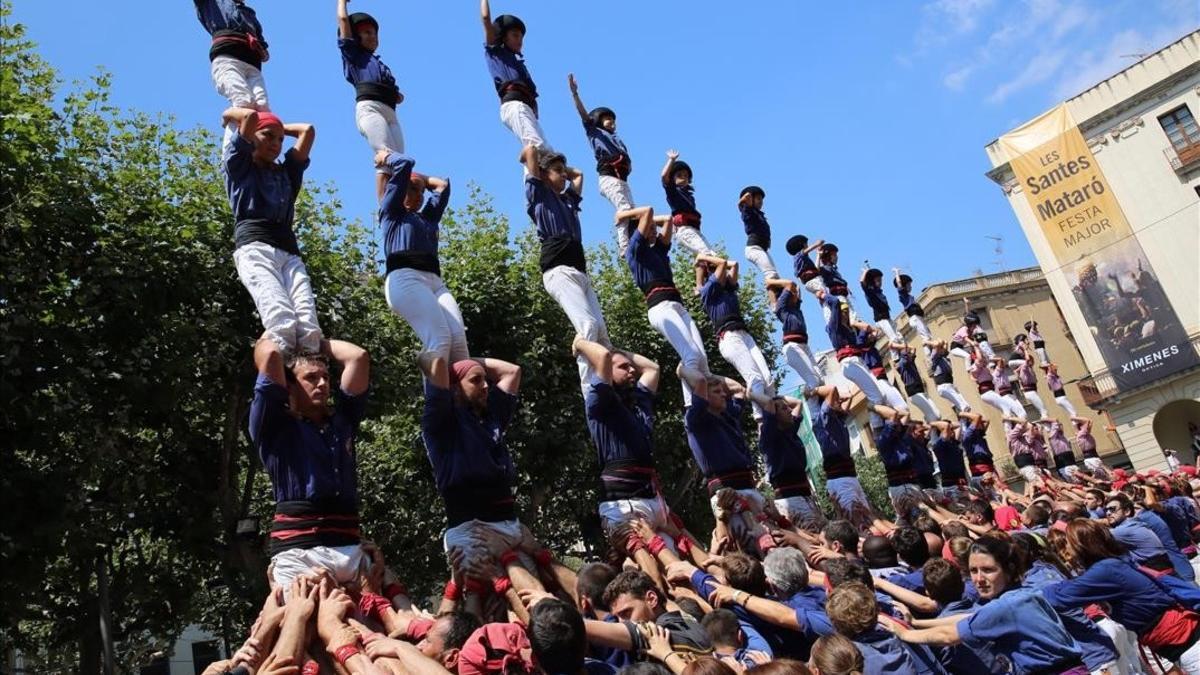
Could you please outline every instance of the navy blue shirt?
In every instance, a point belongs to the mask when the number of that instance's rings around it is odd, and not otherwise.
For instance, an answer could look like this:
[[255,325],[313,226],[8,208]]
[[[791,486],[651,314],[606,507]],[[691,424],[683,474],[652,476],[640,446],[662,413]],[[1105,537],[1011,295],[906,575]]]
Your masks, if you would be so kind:
[[966,480],[967,476],[964,451],[960,443],[950,434],[939,434],[932,442],[932,451],[936,458],[940,469],[942,485],[951,486],[962,480]]
[[[343,71],[346,81],[356,86],[357,100],[377,100],[394,106],[400,96],[395,77],[390,69],[377,54],[364,48],[357,38],[340,38],[337,43],[342,56]],[[377,85],[372,87],[359,85]],[[367,94],[373,91],[373,95]]]
[[593,123],[591,119],[584,119],[583,124],[587,138],[593,150],[597,162],[603,164],[610,164],[615,161],[629,158],[628,152],[624,143],[618,136],[615,131],[610,131],[597,124]]
[[806,324],[800,306],[800,299],[797,293],[793,292],[790,287],[785,289],[777,296],[774,309],[777,317],[781,324],[784,342],[797,342],[806,343],[808,339]]
[[987,442],[985,430],[971,424],[963,419],[960,423],[961,435],[961,444],[967,456],[970,465],[994,465],[993,457]]
[[672,215],[691,213],[697,216],[696,222],[687,224],[699,227],[700,222],[694,195],[694,188],[690,183],[685,186],[679,186],[674,183],[673,178],[669,176],[662,180],[667,203],[671,210]]
[[525,179],[527,208],[527,212],[536,226],[538,237],[543,242],[552,237],[561,237],[579,240],[581,236],[581,227],[579,218],[580,204],[582,196],[575,192],[573,185],[568,181],[565,190],[561,193],[556,193],[544,180],[529,174]]
[[449,202],[450,188],[448,181],[444,189],[431,195],[419,211],[409,211],[403,206],[415,160],[405,155],[390,153],[387,162],[393,173],[389,178],[380,206],[379,221],[384,233],[384,252],[387,257],[387,271],[408,267],[441,274],[438,259],[439,235],[439,223]]
[[834,292],[835,287],[840,287],[835,294],[844,295],[846,291],[847,283],[838,270],[836,265],[826,264],[821,264],[818,269],[826,288],[830,290],[830,292]]
[[254,242],[262,242],[292,254],[299,255],[299,248],[293,228],[295,201],[303,184],[303,175],[310,162],[296,159],[296,149],[289,149],[284,155],[284,161],[264,168],[255,164],[253,160],[254,145],[239,133],[235,133],[223,151],[223,165],[226,189],[235,221],[235,248]]
[[715,274],[709,276],[700,291],[700,297],[701,303],[716,332],[720,333],[726,330],[744,330],[745,326],[740,310],[740,303],[737,291],[738,283],[728,276],[725,283],[720,283]]
[[806,471],[807,464],[805,447],[799,438],[798,433],[803,420],[799,418],[793,419],[793,424],[786,429],[779,429],[776,415],[770,410],[764,408],[759,437],[759,445],[765,461],[770,482],[778,497],[803,496],[811,496],[811,487],[808,482]]
[[[1099,670],[1102,665],[1118,660],[1118,656],[1115,645],[1107,635],[1078,608],[1055,608],[1067,631],[1080,647],[1085,665],[1093,672]],[[1065,576],[1051,564],[1040,560],[1034,562],[1022,578],[1022,586],[1039,591],[1047,587],[1065,580]]]
[[894,364],[897,372],[905,388],[906,393],[911,396],[917,393],[923,393],[925,389],[924,382],[919,372],[914,354],[906,350],[897,353]]
[[712,478],[734,473],[752,471],[753,463],[746,445],[741,426],[742,404],[740,400],[730,397],[724,412],[718,415],[710,413],[708,401],[699,396],[693,396],[691,405],[685,409],[684,422],[689,447],[705,478]]
[[827,292],[821,302],[830,309],[829,316],[826,326],[826,331],[834,350],[840,350],[846,347],[856,346],[856,330],[851,326],[842,324],[840,305],[842,297]]
[[844,423],[845,413],[835,409],[823,401],[818,405],[810,405],[813,431],[822,453],[824,469],[827,477],[851,477],[856,475],[850,444],[849,432]]
[[769,249],[771,242],[771,233],[770,226],[762,210],[742,203],[739,207],[741,217],[747,237],[747,246],[759,246],[765,250]]
[[262,28],[253,9],[247,5],[237,0],[194,0],[198,19],[207,32],[212,35],[220,31],[233,31],[254,36],[264,50],[268,47],[262,32]]
[[436,487],[446,502],[451,525],[473,518],[496,520],[487,507],[511,500],[515,469],[511,455],[504,440],[504,433],[516,410],[517,398],[494,385],[488,387],[487,413],[481,419],[470,407],[455,403],[451,390],[438,388],[426,380],[425,385],[425,403],[421,421],[422,435],[433,471]]
[[931,453],[929,447],[924,443],[914,437],[910,434],[906,434],[905,441],[909,446],[913,469],[919,479],[923,479],[922,487],[929,487],[926,482],[930,480],[934,473],[934,465]]
[[802,250],[793,255],[793,264],[795,276],[803,283],[819,275],[819,270],[808,254]]
[[537,89],[525,64],[523,55],[510,49],[502,41],[485,46],[485,61],[495,87],[502,101],[523,100],[531,106],[536,106]]
[[653,465],[651,437],[654,423],[653,393],[640,384],[631,389],[628,396],[622,396],[610,383],[598,382],[591,385],[585,399],[585,409],[589,431],[596,446],[598,461],[602,469],[614,462],[635,462],[639,465],[649,467]]
[[882,288],[872,283],[864,281],[861,286],[868,304],[873,309],[873,320],[877,321],[884,320],[890,320],[891,316],[889,303],[885,296]]
[[884,466],[888,485],[894,487],[912,482],[915,477],[911,447],[907,441],[907,431],[905,425],[888,420],[876,431],[875,436],[876,447],[880,458]]
[[636,285],[644,293],[656,286],[673,286],[673,273],[670,262],[669,254],[671,246],[669,242],[664,242],[657,236],[652,242],[642,235],[641,231],[635,228],[630,236],[625,258]]
[[953,372],[951,363],[945,354],[941,353],[932,353],[930,357],[930,375],[936,384],[949,384],[953,382]]
[[1135,568],[1127,557],[1100,560],[1076,577],[1043,588],[1042,593],[1051,606],[1057,609],[1081,608],[1094,603],[1108,603],[1111,608],[1110,617],[1139,636],[1155,626],[1164,611],[1174,606],[1176,602],[1160,585]]
[[365,412],[367,394],[352,396],[338,389],[334,410],[322,426],[290,413],[288,389],[260,373],[256,381],[249,416],[249,433],[266,471],[270,477],[276,502],[295,501],[310,501],[344,512],[356,512],[358,506],[356,469],[355,436]]
[[1173,536],[1170,528],[1165,520],[1152,510],[1145,509],[1133,517],[1150,528],[1162,543],[1167,555],[1171,562],[1177,576],[1187,581],[1194,581],[1196,576],[1187,556],[1182,553]]

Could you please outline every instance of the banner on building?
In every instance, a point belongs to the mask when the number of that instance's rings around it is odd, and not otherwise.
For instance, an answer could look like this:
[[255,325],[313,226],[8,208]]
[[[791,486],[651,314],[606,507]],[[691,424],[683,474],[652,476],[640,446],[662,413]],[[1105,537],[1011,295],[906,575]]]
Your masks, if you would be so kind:
[[1198,364],[1199,360],[1177,315],[1147,259],[1098,163],[1064,103],[999,139],[1039,227],[1064,274],[1102,356],[1120,391],[1128,390]]

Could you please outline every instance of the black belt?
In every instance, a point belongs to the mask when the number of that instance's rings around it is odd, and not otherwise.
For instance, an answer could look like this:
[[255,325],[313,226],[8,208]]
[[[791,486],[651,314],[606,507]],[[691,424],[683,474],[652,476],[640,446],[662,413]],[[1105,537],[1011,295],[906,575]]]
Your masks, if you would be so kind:
[[356,102],[363,101],[375,101],[383,103],[394,109],[398,102],[400,93],[395,84],[388,84],[380,82],[361,82],[355,84]]

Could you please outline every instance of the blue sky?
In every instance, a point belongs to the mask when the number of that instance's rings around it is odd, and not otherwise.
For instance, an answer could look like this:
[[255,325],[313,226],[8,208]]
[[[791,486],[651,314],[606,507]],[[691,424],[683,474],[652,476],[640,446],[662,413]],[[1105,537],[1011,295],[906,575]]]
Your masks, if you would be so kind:
[[[918,285],[1035,263],[1002,192],[987,179],[984,146],[998,135],[1133,62],[1129,55],[1154,51],[1200,25],[1200,12],[1193,0],[1124,0],[1102,3],[1079,0],[936,0],[931,2],[803,3],[632,2],[548,3],[495,0],[492,14],[518,13],[529,27],[524,54],[539,89],[542,124],[551,143],[587,172],[583,222],[588,243],[611,236],[612,209],[596,189],[594,164],[567,89],[567,72],[576,73],[585,104],[613,107],[635,164],[631,185],[637,201],[666,209],[658,176],[667,148],[676,148],[695,170],[698,203],[710,241],[723,240],[739,259],[744,239],[735,204],[740,188],[751,183],[765,187],[777,263],[789,266],[783,243],[794,232],[837,242],[848,278],[868,258],[873,266],[907,268]],[[408,146],[422,172],[452,176],[464,201],[468,180],[482,185],[517,228],[526,225],[517,142],[498,120],[498,102],[484,66],[478,4],[469,0],[421,3],[354,0],[351,11],[369,11],[381,21],[381,55],[395,73],[408,100],[398,109]],[[113,73],[113,100],[120,106],[173,113],[182,128],[201,124],[216,129],[223,103],[209,80],[206,36],[187,1],[14,0],[14,15],[67,82],[88,77],[102,67]],[[347,216],[369,222],[375,205],[370,151],[355,129],[353,91],[343,78],[335,38],[335,0],[254,0],[273,54],[264,71],[274,110],[287,120],[314,122],[319,129],[309,179],[338,184]],[[1004,238],[999,258],[988,235]],[[809,323],[820,318],[809,303]]]

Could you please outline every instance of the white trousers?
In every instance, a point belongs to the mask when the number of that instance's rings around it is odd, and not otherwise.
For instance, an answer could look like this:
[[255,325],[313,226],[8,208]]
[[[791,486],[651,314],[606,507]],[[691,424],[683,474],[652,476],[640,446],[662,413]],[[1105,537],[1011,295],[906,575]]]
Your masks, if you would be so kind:
[[910,315],[908,319],[909,325],[911,325],[918,334],[925,340],[932,340],[933,338],[931,332],[921,316],[912,316]]
[[872,404],[884,404],[884,397],[879,385],[880,381],[864,366],[859,358],[854,355],[840,361],[842,377],[858,387]]
[[912,484],[905,484],[898,486],[887,486],[888,495],[897,517],[910,525],[920,513],[919,506],[923,498],[923,493],[919,486]]
[[547,142],[536,114],[529,105],[521,101],[510,101],[501,103],[500,110],[500,118],[502,122],[517,138],[523,147],[530,145],[548,152],[553,152],[553,148]]
[[1038,358],[1040,364],[1045,364],[1050,362],[1045,347],[1036,347],[1035,352]]
[[[1103,472],[1107,475],[1107,468],[1103,462],[1103,460],[1098,457],[1086,457],[1083,461],[1086,468],[1094,472]],[[1196,559],[1200,561],[1200,558]]]
[[421,342],[424,351],[443,358],[449,365],[459,360],[469,358],[469,352],[462,315],[457,303],[439,275],[426,271],[404,268],[389,272],[385,281],[385,296],[389,307],[409,324]]
[[898,389],[887,379],[876,378],[876,383],[885,404],[890,407],[901,412],[908,412],[909,408],[908,404]]
[[289,597],[293,581],[298,577],[310,574],[313,568],[327,570],[339,584],[357,580],[360,570],[367,562],[360,544],[336,547],[320,546],[290,549],[277,554],[271,558],[273,580],[284,589],[285,599]]
[[937,385],[938,395],[951,403],[956,412],[968,412],[972,409],[965,398],[953,383],[943,383]]
[[789,366],[800,376],[806,387],[814,389],[822,385],[823,379],[816,367],[808,345],[788,342],[783,345],[782,351],[785,359]]
[[1017,417],[1021,419],[1026,418],[1022,406],[1016,405],[1019,410],[1014,410],[1014,404],[1007,398],[1002,396],[994,390],[991,390],[980,394],[981,400],[999,410],[1003,416]]
[[690,314],[682,304],[676,301],[668,301],[659,303],[648,309],[647,314],[650,325],[665,338],[679,356],[682,363],[687,367],[692,368],[704,373],[709,371],[702,337]]
[[715,251],[709,244],[699,229],[693,226],[677,226],[673,237],[673,241],[683,248],[687,250],[694,256],[703,254],[706,255],[716,255]]
[[[849,313],[851,322],[859,321],[859,317],[850,296],[838,296],[843,298],[849,308]],[[832,309],[824,303],[820,304],[825,325],[828,325],[832,316]],[[820,282],[819,278],[812,280]],[[823,282],[820,288],[824,289]],[[807,283],[805,288],[808,288]]]
[[1054,400],[1058,405],[1072,417],[1077,416],[1076,410],[1073,405],[1069,400],[1067,396],[1055,396]]
[[[356,102],[355,111],[356,128],[367,141],[372,151],[372,157],[381,150],[399,153],[405,152],[405,141],[395,108],[378,101],[365,100]],[[380,173],[391,174],[390,168],[384,167],[376,170]]]
[[233,255],[238,277],[251,295],[266,331],[283,352],[290,354],[299,352],[320,353],[322,334],[318,321],[315,301],[306,268],[300,256],[283,251],[263,242],[253,242],[236,248]]
[[[260,68],[229,56],[221,55],[211,60],[211,76],[217,93],[228,100],[230,106],[254,109],[260,111],[269,111],[270,107],[264,79]],[[227,124],[224,131],[223,146],[232,141],[233,134],[238,132],[236,125]]]
[[[730,330],[723,333],[718,345],[719,351],[724,359],[737,370],[748,390],[769,395],[773,394],[772,378],[770,370],[760,349],[750,334],[743,330]],[[753,413],[756,418],[761,418],[762,414],[761,409],[757,404],[753,404]]]
[[797,497],[778,498],[773,501],[778,512],[800,528],[811,532],[820,531],[826,524],[826,518],[813,497],[795,496]]
[[942,418],[937,407],[925,392],[919,392],[909,397],[909,401],[921,411],[925,422],[930,422],[938,420]]
[[[446,530],[443,537],[444,551],[449,552],[453,547],[462,550],[464,554],[464,564],[468,564],[472,561],[481,561],[489,557],[498,560],[503,553],[517,547],[522,539],[521,521],[514,519],[494,522],[475,520],[468,521]],[[479,543],[485,539],[476,533],[481,530],[487,532],[489,544],[484,546]],[[522,560],[530,570],[537,569],[530,564],[530,559],[522,554]]]
[[903,340],[889,319],[881,319],[874,322],[877,326],[888,338],[891,342],[903,342]]
[[[572,267],[559,265],[543,273],[543,285],[550,296],[555,300],[566,315],[576,333],[591,341],[610,347],[611,343],[598,298],[587,274]],[[585,396],[592,370],[586,358],[580,356],[576,359],[579,370],[581,385]]]
[[598,511],[605,534],[611,537],[621,525],[634,520],[644,520],[668,546],[672,551],[676,551],[674,539],[663,530],[670,527],[669,510],[664,501],[660,498],[642,498],[602,501],[598,506]]
[[838,517],[848,520],[861,530],[869,528],[873,521],[873,510],[858,479],[853,477],[827,479],[826,488],[828,495]]
[[1015,393],[1011,392],[1002,396],[1002,397],[1008,404],[1013,415],[1023,420],[1027,418],[1027,413],[1022,403]]
[[814,295],[826,289],[822,279],[819,275],[810,279],[804,283],[804,288]]
[[768,251],[759,246],[747,246],[744,250],[744,254],[747,260],[756,266],[764,276],[764,279],[776,279],[780,276],[776,265]]
[[1045,419],[1049,418],[1048,410],[1044,402],[1036,391],[1023,391],[1024,399],[1037,410],[1041,419]]
[[[598,179],[600,194],[611,203],[616,212],[626,211],[635,207],[630,186],[626,181],[609,175],[599,175]],[[615,222],[615,229],[619,256],[623,259],[628,248],[629,232],[625,222]]]

